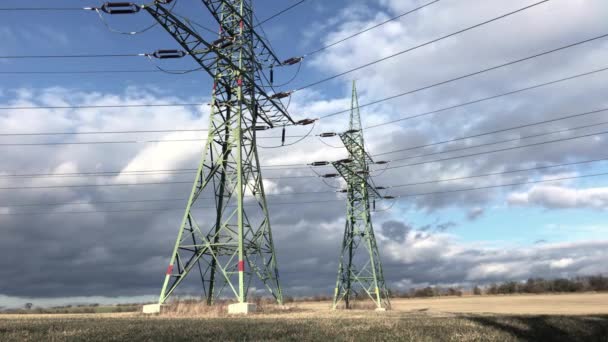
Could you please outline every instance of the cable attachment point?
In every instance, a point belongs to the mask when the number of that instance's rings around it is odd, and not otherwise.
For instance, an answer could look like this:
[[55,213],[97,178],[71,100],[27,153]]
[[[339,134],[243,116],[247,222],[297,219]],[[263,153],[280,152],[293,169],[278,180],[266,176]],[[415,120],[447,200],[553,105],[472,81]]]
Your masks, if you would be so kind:
[[375,162],[374,163],[374,164],[379,165],[384,165],[389,163],[389,161],[377,161]]
[[141,7],[133,3],[127,2],[105,2],[99,9],[105,13],[110,15],[117,14],[133,14],[138,13],[141,9]]
[[301,62],[304,58],[305,57],[293,57],[286,60],[281,63],[282,66],[287,66],[296,64]]
[[228,47],[232,45],[235,41],[234,37],[228,36],[224,36],[216,40],[211,44],[214,48],[219,49],[223,49]]
[[271,65],[270,72],[270,84],[273,85],[274,83],[274,69]]
[[315,162],[308,164],[311,166],[325,166],[331,164],[327,161],[318,161],[320,162]]
[[352,134],[360,132],[360,130],[352,129],[347,131],[346,131],[342,134]]
[[383,186],[382,186],[378,186],[374,189],[379,190],[385,190],[388,188]]
[[326,132],[328,133],[323,133],[319,134],[319,137],[325,138],[328,137],[333,137],[337,135],[337,133],[331,132]]
[[322,178],[335,178],[339,177],[339,174],[331,173],[333,174],[329,174],[321,175]]
[[344,164],[347,164],[353,162],[353,160],[349,158],[345,158],[345,159],[338,160],[334,163]]
[[254,130],[257,131],[264,131],[270,129],[270,126],[266,126],[256,125],[255,127],[254,125]]
[[346,189],[342,189],[335,192],[339,193],[346,193],[349,191]]
[[286,126],[283,126],[282,132],[281,145],[282,146],[286,145],[285,144],[286,134]]
[[296,125],[300,125],[304,126],[312,124],[316,122],[318,120],[316,119],[304,119],[297,122],[296,121]]
[[391,200],[397,198],[394,196],[384,196],[383,199],[386,199]]
[[294,92],[292,91],[288,91],[290,92],[282,92],[276,93],[270,96],[270,99],[280,99],[288,97]]
[[181,58],[185,57],[188,53],[184,51],[180,50],[157,50],[153,53],[146,56],[153,57],[159,59],[172,59]]

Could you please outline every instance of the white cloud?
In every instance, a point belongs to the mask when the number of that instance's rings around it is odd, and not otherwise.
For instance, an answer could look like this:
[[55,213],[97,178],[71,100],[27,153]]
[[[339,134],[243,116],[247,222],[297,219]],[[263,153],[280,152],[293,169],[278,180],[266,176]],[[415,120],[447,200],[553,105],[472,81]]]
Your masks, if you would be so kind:
[[534,186],[527,191],[511,193],[508,197],[508,202],[513,205],[520,206],[539,206],[552,209],[579,208],[584,208],[604,210],[608,207],[608,188],[603,187],[593,188],[578,189],[560,186],[546,185]]
[[575,262],[574,259],[570,258],[563,258],[558,260],[550,262],[550,268],[559,269],[565,268],[571,265]]

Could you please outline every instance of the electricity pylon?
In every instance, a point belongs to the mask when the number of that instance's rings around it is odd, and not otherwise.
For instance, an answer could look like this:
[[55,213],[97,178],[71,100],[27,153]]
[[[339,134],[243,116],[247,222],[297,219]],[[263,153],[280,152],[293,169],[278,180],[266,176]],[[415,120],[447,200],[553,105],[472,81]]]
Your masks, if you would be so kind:
[[353,81],[352,99],[349,130],[339,135],[349,154],[349,158],[331,163],[346,182],[347,204],[347,214],[344,235],[341,250],[337,281],[335,291],[333,305],[334,310],[343,300],[347,309],[351,308],[351,299],[362,296],[370,298],[375,304],[377,309],[381,310],[391,308],[387,289],[385,284],[381,261],[372,224],[370,202],[382,197],[370,176],[370,170],[369,165],[375,163],[365,149],[356,86]]
[[[186,51],[158,50],[154,58],[176,58],[188,54],[214,79],[208,137],[178,233],[159,299],[159,308],[190,273],[197,273],[201,280],[204,294],[209,305],[226,290],[234,295],[240,304],[246,303],[249,290],[258,285],[267,290],[280,305],[283,299],[262,176],[256,144],[256,131],[281,126],[312,123],[312,119],[294,122],[280,101],[287,93],[267,94],[261,84],[267,66],[288,65],[301,60],[296,58],[281,62],[254,29],[253,12],[251,0],[201,0],[204,5],[219,25],[219,38],[210,43],[164,6],[172,0],[159,0],[139,8],[148,12]],[[203,210],[204,199],[201,195],[206,190],[213,193],[214,210]],[[126,6],[125,12],[135,13],[141,10],[127,3],[113,3],[115,12]]]

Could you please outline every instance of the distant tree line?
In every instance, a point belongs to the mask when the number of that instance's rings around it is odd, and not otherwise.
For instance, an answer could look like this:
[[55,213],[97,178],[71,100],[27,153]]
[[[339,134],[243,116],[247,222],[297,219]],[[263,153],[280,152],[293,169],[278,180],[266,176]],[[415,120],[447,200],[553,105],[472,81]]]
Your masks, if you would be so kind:
[[[563,278],[553,279],[531,278],[523,282],[510,281],[501,283],[495,283],[485,286],[475,285],[470,292],[474,295],[523,294],[562,293],[595,292],[608,292],[608,277],[599,275],[595,276],[578,277],[569,279]],[[391,290],[391,297],[398,298],[417,298],[447,296],[462,296],[464,292],[462,289],[453,287],[433,287],[429,286],[424,288],[415,288],[404,291]]]
[[429,286],[424,288],[413,288],[406,291],[400,291],[390,290],[389,293],[392,298],[425,298],[429,297],[452,296],[462,296],[464,292],[462,289],[453,287],[443,287],[435,286],[433,287]]
[[485,293],[490,295],[501,294],[509,294],[528,293],[532,294],[551,293],[565,293],[588,292],[601,292],[608,291],[608,277],[599,275],[597,276],[579,277],[570,279],[562,278],[549,280],[541,278],[533,278],[529,279],[525,282],[516,282],[512,281],[499,284],[494,283],[485,288]]
[[22,309],[12,308],[6,308],[0,307],[0,312],[12,314],[79,314],[105,312],[134,312],[141,311],[141,304],[120,304],[104,306],[103,307],[96,303],[90,304],[67,305],[63,306],[57,306],[45,308],[41,307],[34,307],[34,303],[25,303]]

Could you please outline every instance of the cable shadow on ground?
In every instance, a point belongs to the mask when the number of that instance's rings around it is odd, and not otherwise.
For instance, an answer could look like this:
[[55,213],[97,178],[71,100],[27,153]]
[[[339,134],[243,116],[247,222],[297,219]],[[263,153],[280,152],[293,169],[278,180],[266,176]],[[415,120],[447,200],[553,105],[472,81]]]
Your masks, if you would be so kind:
[[513,336],[522,341],[608,341],[608,315],[580,316],[489,316],[467,315],[461,318],[463,318],[481,325],[487,327],[505,332]]

